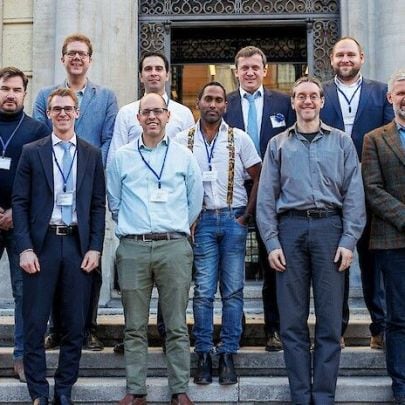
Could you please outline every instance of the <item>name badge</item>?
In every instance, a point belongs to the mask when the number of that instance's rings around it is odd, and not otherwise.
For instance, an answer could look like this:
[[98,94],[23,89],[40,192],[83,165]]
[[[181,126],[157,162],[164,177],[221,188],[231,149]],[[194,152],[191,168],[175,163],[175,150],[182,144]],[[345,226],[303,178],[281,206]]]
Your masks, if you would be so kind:
[[286,126],[285,119],[283,118],[281,119],[275,115],[271,115],[273,116],[270,116],[271,123],[273,128],[278,128]]
[[204,171],[202,177],[203,182],[213,182],[217,180],[218,176],[218,174],[216,170],[211,170],[213,171]]
[[158,188],[152,192],[150,199],[151,202],[156,202],[160,203],[167,202],[168,200],[168,193],[166,190],[160,189]]
[[11,162],[11,158],[7,157],[0,157],[0,169],[6,170],[10,170]]
[[57,205],[64,206],[72,206],[73,204],[73,198],[74,192],[62,192],[57,195]]

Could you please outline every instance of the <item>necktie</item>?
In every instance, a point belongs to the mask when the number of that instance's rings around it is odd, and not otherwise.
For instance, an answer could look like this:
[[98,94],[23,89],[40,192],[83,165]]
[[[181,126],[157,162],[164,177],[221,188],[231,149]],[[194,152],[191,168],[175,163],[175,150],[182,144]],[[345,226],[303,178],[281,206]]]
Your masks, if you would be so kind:
[[257,113],[256,109],[255,100],[259,93],[251,94],[245,93],[245,97],[248,101],[249,104],[248,115],[247,132],[253,141],[257,151],[260,153],[260,149],[259,134],[257,122]]
[[[71,144],[70,142],[61,142],[60,144],[64,151],[62,162],[62,169],[64,177],[64,180],[66,180],[66,192],[73,191],[73,181],[72,156],[70,152],[70,148]],[[62,205],[62,220],[64,224],[69,225],[72,223],[73,209],[73,204],[71,205]]]

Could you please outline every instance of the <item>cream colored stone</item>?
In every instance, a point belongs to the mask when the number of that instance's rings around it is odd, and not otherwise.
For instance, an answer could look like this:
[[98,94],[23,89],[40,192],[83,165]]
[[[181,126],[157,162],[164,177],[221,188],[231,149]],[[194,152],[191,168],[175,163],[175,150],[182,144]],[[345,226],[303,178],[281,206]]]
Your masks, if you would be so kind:
[[33,0],[3,0],[3,15],[5,19],[32,19],[33,13]]

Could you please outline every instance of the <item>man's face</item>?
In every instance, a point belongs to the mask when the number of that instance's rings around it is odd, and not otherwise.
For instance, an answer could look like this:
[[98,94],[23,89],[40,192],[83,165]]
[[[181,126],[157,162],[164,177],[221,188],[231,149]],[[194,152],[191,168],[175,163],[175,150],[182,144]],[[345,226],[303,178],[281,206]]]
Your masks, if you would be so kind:
[[205,88],[200,100],[197,100],[197,107],[200,112],[200,117],[202,122],[211,123],[215,123],[220,122],[226,110],[226,105],[225,96],[222,88],[218,86],[213,85]]
[[349,39],[345,39],[337,43],[333,51],[331,58],[331,65],[334,71],[338,78],[344,82],[348,82],[352,81],[357,78],[357,76],[364,62],[364,55],[359,49],[358,45],[354,41]]
[[305,122],[309,122],[319,120],[319,116],[320,110],[323,106],[324,102],[324,98],[320,96],[320,90],[318,86],[314,83],[308,82],[303,82],[296,87],[294,97],[291,98],[292,106],[296,112],[297,116],[297,120],[301,120]]
[[155,93],[163,95],[165,91],[165,84],[169,79],[169,74],[166,70],[164,62],[159,56],[152,56],[144,58],[142,70],[139,75],[140,75],[140,80],[143,84],[145,88],[145,93]]
[[258,54],[248,57],[242,57],[238,58],[238,64],[235,73],[235,75],[239,81],[241,88],[247,92],[253,93],[263,84],[263,80],[267,73],[267,68],[263,64],[262,57]]
[[402,124],[405,122],[405,80],[401,80],[403,81],[398,81],[394,82],[393,87],[391,92],[387,94],[387,98],[389,102],[393,105],[395,116]]
[[151,93],[146,95],[141,99],[140,106],[140,110],[137,115],[138,120],[143,130],[144,137],[155,138],[163,137],[165,132],[165,127],[169,119],[170,114],[164,101],[161,96]]
[[55,134],[63,134],[71,131],[73,134],[75,121],[79,115],[78,111],[75,107],[74,100],[69,96],[54,96],[51,101],[50,105],[47,111],[48,118],[51,119],[53,126],[53,130]]
[[66,53],[62,56],[61,60],[66,70],[68,75],[77,76],[85,76],[90,66],[92,60],[89,54],[89,50],[87,44],[83,42],[79,41],[74,41],[67,44]]
[[22,78],[18,76],[15,76],[7,79],[3,78],[0,79],[0,112],[13,114],[18,112],[23,109],[24,100],[26,93],[24,87]]

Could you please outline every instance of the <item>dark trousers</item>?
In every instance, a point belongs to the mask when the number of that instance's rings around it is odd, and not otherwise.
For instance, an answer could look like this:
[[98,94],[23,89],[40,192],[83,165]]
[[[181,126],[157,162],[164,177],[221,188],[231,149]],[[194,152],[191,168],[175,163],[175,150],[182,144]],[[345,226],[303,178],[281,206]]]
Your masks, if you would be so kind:
[[89,304],[89,299],[93,275],[83,272],[80,267],[82,260],[79,244],[79,239],[77,235],[59,236],[49,232],[46,237],[42,250],[39,254],[40,272],[32,275],[24,272],[23,283],[24,296],[23,309],[24,331],[24,365],[28,388],[32,399],[39,397],[49,397],[49,387],[46,377],[46,359],[44,347],[44,338],[51,309],[55,296],[58,296],[60,305],[59,309],[61,340],[58,366],[55,375],[55,396],[65,395],[70,398],[72,386],[77,380],[84,333],[84,327]]
[[[281,216],[279,222],[279,237],[286,260],[286,271],[276,273],[277,283],[277,296],[280,315],[280,332],[283,344],[285,362],[290,386],[292,404],[305,404],[326,405],[333,404],[340,358],[340,342],[345,273],[338,271],[338,265],[333,262],[342,232],[342,220],[338,214],[327,218],[315,219],[303,217]],[[307,322],[309,314],[311,283],[313,290],[316,320],[315,331],[315,346],[313,356],[313,372],[311,368],[310,336]]]

